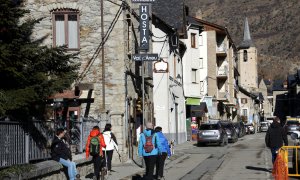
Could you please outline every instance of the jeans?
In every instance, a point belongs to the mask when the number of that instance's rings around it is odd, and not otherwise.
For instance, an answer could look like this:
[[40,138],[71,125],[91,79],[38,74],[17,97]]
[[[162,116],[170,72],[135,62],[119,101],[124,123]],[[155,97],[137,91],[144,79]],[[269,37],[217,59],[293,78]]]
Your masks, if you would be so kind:
[[102,157],[100,155],[96,155],[92,157],[94,158],[92,159],[94,167],[94,175],[95,175],[97,179],[99,179],[100,171],[102,167],[101,165],[102,163]]
[[144,158],[146,169],[146,178],[144,179],[153,179],[154,169],[154,168],[156,164],[157,159],[157,155],[152,155],[148,156],[144,156]]
[[281,148],[279,147],[273,147],[271,148],[272,160],[273,165],[275,161],[277,156],[277,151]]
[[77,171],[75,162],[73,162],[69,160],[67,160],[60,158],[59,161],[60,163],[68,168],[68,175],[70,180],[75,180],[76,174],[77,176]]
[[112,158],[113,154],[113,150],[106,150],[108,151],[103,151],[104,157],[104,166],[106,166],[106,162],[107,160],[107,165],[108,171],[111,171],[112,166],[111,165]]
[[157,161],[156,164],[156,176],[159,177],[163,177],[164,167],[165,162],[167,155],[167,153],[165,152],[163,152],[162,155],[158,155]]

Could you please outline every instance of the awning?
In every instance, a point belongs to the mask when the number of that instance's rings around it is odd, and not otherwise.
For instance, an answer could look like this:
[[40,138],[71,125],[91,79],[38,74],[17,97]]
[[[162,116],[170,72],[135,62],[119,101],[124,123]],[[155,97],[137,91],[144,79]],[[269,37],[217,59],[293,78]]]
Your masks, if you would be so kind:
[[186,105],[200,105],[200,99],[198,98],[187,98],[186,101]]
[[94,91],[92,90],[81,90],[80,95],[78,99],[94,99]]
[[191,108],[191,117],[201,117],[205,116],[205,112],[206,114],[208,111],[208,110],[207,106],[205,102],[201,102],[200,105],[192,105]]

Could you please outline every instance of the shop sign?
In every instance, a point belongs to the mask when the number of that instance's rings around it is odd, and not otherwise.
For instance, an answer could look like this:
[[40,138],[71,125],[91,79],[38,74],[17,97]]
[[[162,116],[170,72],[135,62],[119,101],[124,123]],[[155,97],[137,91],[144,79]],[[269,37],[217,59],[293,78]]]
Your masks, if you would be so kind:
[[143,50],[148,50],[149,48],[149,5],[140,5],[139,11],[140,15],[140,49]]
[[167,73],[168,71],[168,62],[162,61],[158,61],[160,62],[155,62],[154,65],[154,73]]
[[158,61],[159,59],[158,54],[133,54],[132,57],[133,60],[136,61]]

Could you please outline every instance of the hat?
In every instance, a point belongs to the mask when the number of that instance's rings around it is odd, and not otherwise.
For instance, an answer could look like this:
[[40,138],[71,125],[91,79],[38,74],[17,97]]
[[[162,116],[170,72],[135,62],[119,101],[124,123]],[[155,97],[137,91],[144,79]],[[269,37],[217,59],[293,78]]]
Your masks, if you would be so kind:
[[151,122],[147,122],[146,124],[146,128],[149,129],[153,129],[153,124]]

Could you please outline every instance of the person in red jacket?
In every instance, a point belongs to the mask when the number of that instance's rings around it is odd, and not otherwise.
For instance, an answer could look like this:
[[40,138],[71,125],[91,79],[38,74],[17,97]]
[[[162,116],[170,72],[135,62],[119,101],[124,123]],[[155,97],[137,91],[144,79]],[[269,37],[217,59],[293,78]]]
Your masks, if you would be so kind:
[[105,148],[106,146],[102,133],[101,134],[100,129],[98,126],[94,126],[90,133],[90,134],[88,137],[86,145],[86,158],[88,158],[90,154],[93,157],[92,162],[93,160],[94,170],[94,175],[93,179],[99,179],[99,173],[100,173],[103,156],[103,153],[102,148]]

